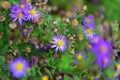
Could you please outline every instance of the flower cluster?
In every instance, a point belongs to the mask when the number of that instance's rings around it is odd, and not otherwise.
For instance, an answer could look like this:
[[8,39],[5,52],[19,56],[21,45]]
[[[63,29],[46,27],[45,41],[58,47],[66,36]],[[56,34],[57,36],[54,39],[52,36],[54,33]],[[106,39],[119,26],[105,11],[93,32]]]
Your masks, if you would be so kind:
[[85,30],[84,31],[85,34],[88,39],[90,39],[95,35],[93,31],[95,27],[94,16],[90,15],[86,16],[85,16],[82,21],[82,24]]
[[90,44],[92,45],[92,49],[91,49],[95,54],[97,58],[96,62],[101,68],[105,68],[109,66],[110,65],[111,53],[112,46],[110,42],[109,41],[105,41],[101,36],[96,35],[93,31],[95,27],[94,17],[91,15],[86,16],[88,17],[85,16],[82,21],[82,25],[84,26],[85,31],[84,32],[86,35],[89,40],[90,38]]
[[25,1],[23,0],[21,0],[20,4],[14,4],[11,9],[11,12],[10,17],[13,18],[13,22],[16,22],[18,19],[18,21],[21,27],[23,25],[23,21],[28,21],[32,20],[32,22],[35,18],[39,18],[40,17],[39,13],[40,12],[35,9],[37,8],[33,8],[31,4],[32,3],[25,3]]
[[96,62],[101,68],[105,68],[109,66],[110,65],[111,53],[112,46],[110,42],[109,41],[105,41],[101,36],[95,36],[90,40],[92,41],[90,41],[92,46],[92,50],[95,54],[97,58]]

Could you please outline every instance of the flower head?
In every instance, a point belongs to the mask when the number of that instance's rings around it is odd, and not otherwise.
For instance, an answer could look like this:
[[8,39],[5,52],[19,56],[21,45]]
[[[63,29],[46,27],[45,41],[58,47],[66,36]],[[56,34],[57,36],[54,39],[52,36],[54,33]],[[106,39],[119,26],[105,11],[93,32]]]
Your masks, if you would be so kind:
[[25,13],[26,13],[26,11],[31,9],[32,8],[31,4],[20,4],[19,6],[21,10]]
[[28,10],[32,9],[32,7],[31,3],[26,3],[25,0],[21,0],[19,7],[21,11],[22,10],[25,14]]
[[82,25],[86,28],[95,28],[94,16],[90,15],[86,16],[85,16],[82,21]]
[[64,52],[66,49],[68,45],[67,40],[65,36],[59,35],[61,36],[54,36],[53,39],[52,43],[53,45],[52,44],[51,48],[55,48],[56,47],[55,53],[56,52],[58,52],[58,50]]
[[85,57],[86,59],[86,55],[83,54],[83,52],[76,52],[75,54],[75,58],[73,60],[73,64],[80,67],[81,66],[82,68],[82,65],[78,65],[81,64],[83,64],[78,62],[81,62],[82,59],[82,62]]
[[112,46],[110,42],[102,40],[103,41],[101,41],[96,45],[92,47],[92,51],[95,53],[97,53],[95,54],[99,56],[100,55],[108,55],[106,54],[110,55],[111,54],[110,50],[111,51]]
[[96,64],[97,64],[101,67],[99,68],[105,69],[103,68],[109,67],[111,60],[110,61],[110,56],[108,55],[109,56],[104,56],[100,55],[102,56],[97,56]]
[[30,29],[28,28],[23,28],[22,31],[23,36],[28,36],[26,35],[30,34]]
[[14,13],[15,13],[20,10],[20,9],[18,4],[14,4],[11,9],[11,12]]
[[77,60],[81,60],[86,57],[85,54],[84,56],[82,52],[77,52],[75,55],[75,56]]
[[94,46],[95,46],[102,41],[103,41],[103,38],[100,36],[94,36],[90,41],[91,45]]
[[87,30],[86,28],[84,32],[86,36],[89,40],[90,39],[93,38],[94,34],[93,29],[91,28],[87,28]]
[[29,11],[32,7],[33,6],[29,3],[25,3],[24,0],[21,0],[20,4],[14,4],[11,9],[11,12],[14,13],[18,11],[21,11],[25,13],[26,13],[28,9]]
[[20,78],[26,75],[26,70],[29,66],[28,67],[28,62],[24,59],[20,57],[18,58],[17,58],[12,62],[9,64],[10,71],[12,72],[13,77]]
[[39,18],[40,17],[39,13],[40,12],[35,9],[37,8],[33,8],[33,10],[31,7],[31,9],[27,11],[26,16],[27,14],[26,18],[28,21],[32,20],[32,22],[35,18]]
[[23,24],[23,20],[25,20],[24,15],[21,11],[16,11],[15,13],[11,13],[10,16],[12,19],[13,17],[13,22],[16,22],[18,19],[18,21],[21,27]]

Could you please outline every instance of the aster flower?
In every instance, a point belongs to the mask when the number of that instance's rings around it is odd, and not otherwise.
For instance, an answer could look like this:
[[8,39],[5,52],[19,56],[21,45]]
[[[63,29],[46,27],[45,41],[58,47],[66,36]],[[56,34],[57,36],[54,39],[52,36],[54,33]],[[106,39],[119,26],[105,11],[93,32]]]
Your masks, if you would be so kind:
[[13,18],[13,22],[16,22],[18,19],[18,21],[21,27],[23,24],[23,20],[25,20],[24,15],[21,11],[16,11],[18,12],[12,13],[11,12],[10,17]]
[[24,36],[28,36],[26,35],[30,34],[30,29],[28,28],[23,28],[22,31],[22,35]]
[[82,25],[86,28],[93,28],[94,30],[95,27],[94,16],[90,15],[86,16],[85,16],[82,21]]
[[18,4],[14,4],[11,8],[10,12],[11,11],[13,13],[15,13],[20,10],[19,5]]
[[94,38],[92,37],[95,35],[92,28],[87,28],[87,30],[86,28],[84,32],[86,36],[88,39]]
[[103,41],[103,38],[100,36],[94,36],[90,41],[91,44],[93,45],[97,44],[101,41]]
[[109,54],[108,56],[104,56],[100,55],[102,56],[97,56],[96,64],[98,64],[102,70],[103,69],[109,67],[109,66],[111,62]]
[[111,52],[112,46],[110,42],[101,40],[96,46],[92,47],[92,51],[95,53],[97,53],[95,54],[99,56],[100,55],[108,55],[106,54],[110,55],[111,54],[110,50]]
[[73,60],[73,64],[78,66],[80,60],[81,61],[82,60],[87,56],[82,53],[84,52],[76,52],[75,54],[75,58]]
[[53,37],[53,41],[50,43],[54,44],[50,47],[52,48],[56,48],[55,51],[56,52],[60,51],[64,52],[66,49],[68,45],[67,40],[65,36],[59,35],[61,36],[55,36]]
[[35,9],[37,8],[33,8],[33,10],[31,7],[31,9],[27,11],[26,16],[27,14],[26,18],[28,21],[32,20],[32,22],[35,18],[39,18],[40,17],[39,13],[40,12]]
[[11,72],[13,76],[13,77],[20,78],[25,76],[26,74],[26,70],[29,66],[28,67],[28,62],[24,59],[20,57],[18,58],[17,58],[12,62],[9,64],[9,67]]
[[24,13],[28,12],[26,11],[32,9],[32,7],[31,3],[25,3],[25,0],[21,0],[19,7]]
[[82,52],[78,52],[75,54],[75,58],[78,60],[81,60],[86,57],[85,54],[84,56]]
[[11,12],[14,13],[20,10],[21,11],[25,13],[26,12],[28,12],[26,11],[32,9],[32,5],[29,3],[25,3],[24,0],[21,0],[20,5],[18,4],[14,4],[11,9]]

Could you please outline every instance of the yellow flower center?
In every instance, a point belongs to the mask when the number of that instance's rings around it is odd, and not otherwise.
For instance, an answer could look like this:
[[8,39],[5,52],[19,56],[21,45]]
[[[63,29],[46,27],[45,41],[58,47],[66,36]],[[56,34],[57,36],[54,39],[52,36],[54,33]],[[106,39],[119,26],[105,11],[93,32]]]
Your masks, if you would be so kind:
[[61,46],[59,47],[63,46],[63,41],[62,40],[58,40],[57,42],[57,46]]
[[24,9],[25,7],[22,3],[20,6],[21,9]]
[[41,80],[48,80],[48,76],[44,75]]
[[23,32],[26,33],[29,31],[26,29],[24,29]]
[[107,50],[106,46],[102,45],[100,48],[100,51],[103,53],[107,51]]
[[78,54],[77,57],[78,60],[81,60],[82,59],[82,55],[80,54]]
[[106,58],[104,58],[103,63],[106,64],[108,63],[108,59]]
[[88,28],[90,29],[87,29],[87,34],[92,34],[92,29]]
[[17,15],[17,18],[23,18],[23,14],[21,13],[15,15]]
[[117,64],[117,69],[120,70],[120,64]]
[[36,13],[36,12],[33,8],[31,11],[30,9],[30,13],[33,17]]
[[17,63],[15,67],[16,69],[16,70],[20,71],[23,70],[23,64],[21,63]]

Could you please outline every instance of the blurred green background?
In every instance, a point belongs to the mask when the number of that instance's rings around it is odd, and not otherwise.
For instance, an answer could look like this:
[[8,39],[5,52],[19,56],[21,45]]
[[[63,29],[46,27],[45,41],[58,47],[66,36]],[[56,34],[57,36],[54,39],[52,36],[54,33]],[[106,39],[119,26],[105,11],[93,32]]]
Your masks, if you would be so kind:
[[57,10],[56,11],[52,10],[54,11],[50,11],[54,14],[59,14],[61,10],[63,13],[73,10],[72,9],[74,5],[74,7],[78,6],[87,5],[87,10],[86,14],[93,14],[99,18],[101,18],[110,22],[115,20],[117,20],[115,19],[120,20],[120,7],[119,9],[120,4],[120,0],[49,0],[48,3],[48,4],[52,6],[56,6]]

